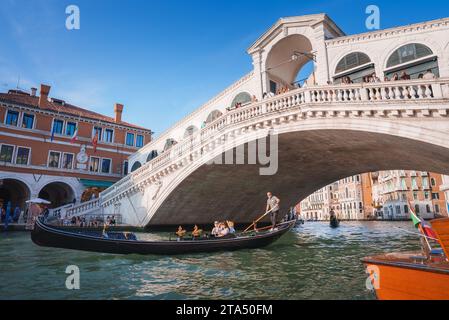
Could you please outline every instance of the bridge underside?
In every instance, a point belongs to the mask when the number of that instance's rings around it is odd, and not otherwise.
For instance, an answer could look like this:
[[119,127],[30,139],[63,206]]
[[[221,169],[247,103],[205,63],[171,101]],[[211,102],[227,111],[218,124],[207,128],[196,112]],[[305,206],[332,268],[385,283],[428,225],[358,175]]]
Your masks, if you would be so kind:
[[449,174],[449,149],[426,143],[390,135],[346,130],[323,130],[287,133],[279,136],[279,169],[277,174],[272,176],[261,176],[259,173],[260,165],[203,165],[183,181],[168,197],[159,208],[150,221],[149,226],[164,226],[182,224],[207,224],[214,220],[230,219],[239,223],[248,223],[265,211],[266,192],[271,191],[281,199],[281,210],[285,211],[318,189],[342,178],[365,172],[400,169],[426,171]]

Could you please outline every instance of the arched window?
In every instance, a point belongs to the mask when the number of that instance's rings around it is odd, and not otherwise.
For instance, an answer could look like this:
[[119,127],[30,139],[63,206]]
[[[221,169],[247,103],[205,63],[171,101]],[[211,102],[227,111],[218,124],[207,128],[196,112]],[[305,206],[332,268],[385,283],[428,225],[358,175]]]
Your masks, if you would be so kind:
[[366,54],[359,52],[354,52],[356,53],[351,53],[347,55],[342,59],[341,59],[336,68],[335,74],[336,73],[337,74],[360,66],[368,63],[372,61],[371,60]]
[[215,110],[211,112],[208,116],[206,120],[206,124],[208,124],[214,121],[223,115],[223,113],[218,110]]
[[132,172],[136,171],[137,170],[142,166],[140,162],[138,161],[136,161],[133,165],[131,171]]
[[157,150],[153,150],[148,154],[147,161],[148,162],[152,160],[158,156],[158,152]]
[[417,78],[428,70],[431,70],[438,78],[439,74],[439,70],[437,57],[430,48],[422,44],[416,43],[412,43],[400,47],[391,54],[387,61],[385,75],[390,77],[395,73],[400,73],[404,71],[413,79]]
[[431,186],[435,187],[436,185],[436,180],[433,178],[431,178]]
[[196,126],[192,125],[190,126],[186,129],[184,134],[184,138],[186,138],[193,135],[198,131],[198,128]]
[[425,57],[433,55],[433,53],[431,49],[424,45],[415,43],[411,43],[413,44],[408,44],[401,47],[394,52],[389,58],[387,64],[387,68],[389,68],[397,65],[402,64]]
[[177,141],[172,138],[170,138],[166,140],[166,143],[164,147],[164,151],[166,151],[172,147],[173,146],[177,144]]
[[347,55],[343,58],[340,61],[337,65],[335,72],[334,82],[339,83],[343,77],[348,77],[354,82],[362,82],[364,76],[370,75],[375,72],[374,65],[371,60],[366,54],[359,52],[355,52]]
[[235,108],[238,104],[245,105],[251,102],[252,100],[252,98],[250,94],[246,92],[241,92],[234,98],[230,106],[231,109]]

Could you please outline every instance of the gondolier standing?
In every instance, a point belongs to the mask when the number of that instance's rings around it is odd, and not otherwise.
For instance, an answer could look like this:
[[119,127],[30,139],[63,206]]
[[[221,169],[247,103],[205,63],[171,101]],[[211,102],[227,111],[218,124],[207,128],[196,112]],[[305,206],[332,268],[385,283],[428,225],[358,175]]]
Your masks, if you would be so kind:
[[279,209],[280,199],[272,194],[273,193],[269,192],[267,194],[267,205],[266,209],[267,213],[270,209],[271,210],[270,215],[272,224],[272,228],[274,228],[276,225],[276,219],[278,212],[279,214]]

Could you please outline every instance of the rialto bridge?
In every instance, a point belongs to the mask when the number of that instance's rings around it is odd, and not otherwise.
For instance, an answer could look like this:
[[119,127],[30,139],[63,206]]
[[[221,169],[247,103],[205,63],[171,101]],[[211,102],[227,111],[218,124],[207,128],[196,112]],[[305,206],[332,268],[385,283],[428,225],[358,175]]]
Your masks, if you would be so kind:
[[[381,170],[400,169],[431,171],[449,175],[449,18],[390,29],[348,36],[325,14],[280,19],[247,50],[253,61],[253,71],[183,119],[128,159],[132,173],[102,193],[99,199],[70,209],[70,216],[99,211],[107,215],[121,214],[124,222],[133,225],[166,225],[208,223],[215,219],[229,219],[239,222],[249,222],[264,211],[266,191],[271,191],[281,198],[283,210],[295,204],[316,190],[336,180],[359,173]],[[296,82],[307,64],[313,69],[305,82]],[[255,156],[256,150],[266,152],[267,163]],[[367,83],[362,79],[374,73],[379,80]],[[397,81],[389,81],[397,74],[402,77],[404,72],[409,76]],[[352,83],[341,83],[349,78]]]

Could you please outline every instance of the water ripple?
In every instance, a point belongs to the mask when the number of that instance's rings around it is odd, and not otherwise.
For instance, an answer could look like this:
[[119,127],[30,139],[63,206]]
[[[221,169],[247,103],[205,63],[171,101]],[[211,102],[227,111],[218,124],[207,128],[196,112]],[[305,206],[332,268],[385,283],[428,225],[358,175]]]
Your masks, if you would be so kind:
[[[173,257],[108,255],[38,247],[32,244],[27,233],[12,233],[0,234],[0,261],[2,268],[0,275],[0,299],[210,299],[372,299],[373,295],[365,289],[366,276],[360,260],[364,256],[385,252],[418,250],[418,240],[412,235],[404,233],[394,227],[412,230],[411,223],[361,222],[342,223],[339,229],[332,229],[322,223],[308,223],[288,234],[271,246],[262,249],[212,254]],[[81,272],[81,290],[71,291],[65,289],[65,268],[69,265],[78,265]],[[165,234],[143,235],[148,239],[162,239]]]

